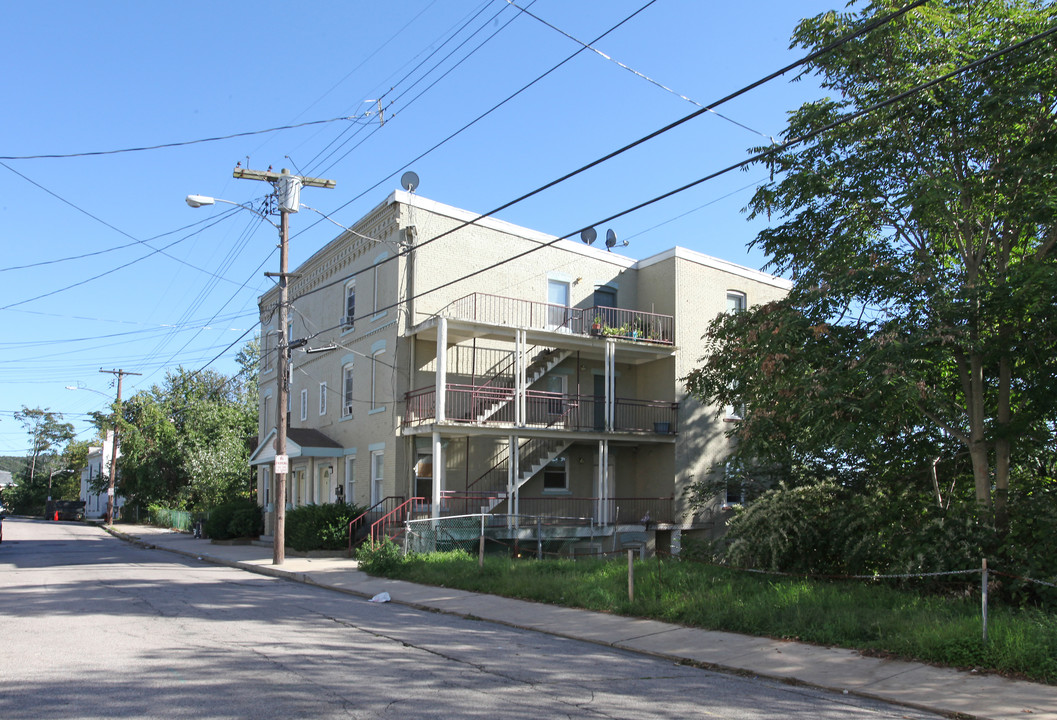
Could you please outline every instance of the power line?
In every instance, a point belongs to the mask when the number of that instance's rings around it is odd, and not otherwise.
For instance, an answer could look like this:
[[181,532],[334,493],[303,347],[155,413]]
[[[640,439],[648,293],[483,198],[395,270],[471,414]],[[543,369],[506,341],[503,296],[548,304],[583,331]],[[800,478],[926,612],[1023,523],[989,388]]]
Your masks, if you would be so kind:
[[[1047,30],[972,62],[963,65],[936,78],[919,84],[907,90],[854,112],[845,115],[823,126],[779,144],[772,146],[741,161],[709,174],[562,236],[558,237],[429,289],[415,294],[411,299],[417,299],[489,271],[515,260],[575,236],[588,227],[602,225],[656,203],[715,178],[752,164],[810,140],[835,128],[902,101],[914,95],[1010,53],[1057,33],[1057,25]],[[370,314],[354,318],[354,321],[366,319],[376,313],[399,307],[405,300],[380,308],[373,308]],[[425,245],[453,231],[448,231],[421,244]],[[341,326],[335,326],[326,330],[333,330]],[[919,0],[918,4],[928,0]],[[312,293],[322,288],[315,288]]]
[[[676,128],[714,108],[724,104],[798,67],[802,66],[875,29],[894,20],[913,9],[924,4],[930,0],[916,0],[909,5],[888,15],[870,22],[860,28],[760,79],[733,92],[714,102],[560,177],[474,218],[460,223],[451,229],[432,237],[416,247],[420,248],[532,197]],[[372,270],[373,266],[330,283],[326,283],[302,294],[299,298],[323,290]],[[337,212],[393,176],[395,172],[332,212]],[[404,249],[393,257],[382,260],[382,264],[406,255],[408,251]],[[596,42],[631,18],[633,14],[592,42]],[[548,73],[581,52],[583,48],[552,69]],[[305,231],[322,221],[317,221],[301,232]],[[432,149],[418,158],[425,157]],[[649,6],[643,6],[636,14]]]
[[266,129],[205,138],[193,140],[119,149],[61,154],[45,154],[18,156],[0,156],[0,160],[8,160],[63,159],[121,154],[179,147],[258,135],[311,126],[328,124],[341,121],[356,121],[363,118],[352,116],[344,116],[329,119],[312,121],[275,127]]
[[[619,61],[589,44],[582,41],[546,20],[521,7],[513,0],[506,0],[507,3],[571,40],[590,50],[604,59],[628,71],[651,84],[696,106],[703,107],[700,103],[685,95],[678,92]],[[718,117],[746,130],[774,142],[773,136],[768,135],[720,113],[708,110]]]

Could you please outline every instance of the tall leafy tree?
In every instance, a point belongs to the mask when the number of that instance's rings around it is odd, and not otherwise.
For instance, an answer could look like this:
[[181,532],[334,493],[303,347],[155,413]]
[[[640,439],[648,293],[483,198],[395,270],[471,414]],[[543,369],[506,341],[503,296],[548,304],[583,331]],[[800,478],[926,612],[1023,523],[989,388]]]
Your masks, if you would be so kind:
[[[255,432],[257,423],[255,385],[210,370],[194,371],[179,368],[167,374],[164,382],[132,396],[123,406],[121,429],[120,490],[131,503],[144,506],[156,503],[176,507],[208,508],[231,499],[248,496],[252,492],[253,476],[248,464],[249,440]],[[240,364],[252,364],[256,351],[252,341],[239,353]],[[101,416],[97,421],[102,428],[113,422]]]
[[[788,461],[778,444],[821,450],[827,437],[841,457],[868,457],[871,443],[900,448],[896,461],[926,467],[941,457],[967,457],[979,511],[1005,529],[1013,466],[1052,435],[1050,423],[1057,415],[1057,177],[1057,36],[1051,34],[903,100],[871,112],[769,157],[774,180],[759,188],[750,204],[751,214],[778,220],[753,242],[773,259],[773,269],[795,278],[788,300],[715,325],[712,332],[717,357],[687,379],[692,392],[748,403],[751,411],[739,431],[745,454]],[[944,74],[1056,27],[1057,9],[1042,0],[936,0],[815,60],[811,68],[833,96],[806,104],[792,113],[785,136],[796,139]],[[850,13],[826,13],[800,23],[793,43],[814,50],[902,4],[891,0],[875,0]]]

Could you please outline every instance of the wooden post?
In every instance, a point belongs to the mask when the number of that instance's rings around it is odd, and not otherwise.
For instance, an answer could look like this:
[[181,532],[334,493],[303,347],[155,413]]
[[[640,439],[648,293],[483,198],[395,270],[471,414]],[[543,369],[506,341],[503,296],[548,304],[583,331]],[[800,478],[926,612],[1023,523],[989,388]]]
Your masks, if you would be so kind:
[[986,557],[982,561],[982,598],[981,602],[982,606],[982,641],[986,644],[988,640],[988,592],[989,576]]
[[628,549],[627,553],[628,561],[628,592],[629,602],[634,602],[634,565],[633,563],[634,553],[633,549]]

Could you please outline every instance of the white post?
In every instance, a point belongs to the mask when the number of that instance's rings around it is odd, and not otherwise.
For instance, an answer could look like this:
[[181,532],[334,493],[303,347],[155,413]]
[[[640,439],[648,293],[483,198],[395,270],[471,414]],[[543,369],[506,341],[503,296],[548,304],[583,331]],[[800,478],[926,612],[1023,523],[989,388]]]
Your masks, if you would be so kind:
[[441,497],[441,492],[444,480],[444,468],[445,464],[443,454],[443,448],[439,431],[432,433],[432,470],[433,476],[431,506],[431,517],[435,519],[440,517]]
[[604,470],[605,466],[604,457],[604,440],[599,440],[598,447],[598,468],[597,472],[596,503],[596,510],[595,517],[600,525],[604,525],[603,511],[604,503]]
[[513,436],[508,436],[508,464],[507,491],[506,495],[507,501],[507,529],[513,528],[512,515],[514,514],[513,501],[515,482],[515,458],[517,454],[517,439]]
[[521,489],[517,486],[521,484],[521,455],[518,451],[518,441],[521,439],[515,436],[511,439],[511,460],[510,464],[514,466],[514,481],[513,494],[510,499],[506,501],[507,508],[514,514],[514,528],[520,528],[520,518],[517,517],[521,512]]
[[444,422],[446,418],[446,358],[447,336],[447,319],[442,316],[438,319],[437,336],[436,381],[435,402],[436,406],[435,417],[435,422]]

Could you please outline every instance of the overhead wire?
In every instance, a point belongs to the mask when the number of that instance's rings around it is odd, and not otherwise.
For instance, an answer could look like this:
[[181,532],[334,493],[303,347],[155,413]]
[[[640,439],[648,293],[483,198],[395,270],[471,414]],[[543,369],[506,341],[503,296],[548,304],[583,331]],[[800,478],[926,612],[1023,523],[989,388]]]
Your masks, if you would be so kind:
[[[791,63],[691,113],[557,178],[473,218],[459,223],[453,227],[417,245],[418,249],[522,202],[633,149],[702,115],[712,108],[720,106],[755,89],[768,82],[810,62],[875,29],[894,20],[913,9],[925,4],[930,0],[915,0],[909,5],[873,21],[854,31],[848,33],[826,46],[810,53]],[[322,290],[372,270],[373,266],[329,283],[323,284],[303,293],[299,298]],[[407,254],[408,250],[403,250],[393,257],[384,259],[381,263],[390,262]],[[361,197],[362,193],[333,211],[342,209]],[[619,24],[605,33],[600,38],[617,28]],[[621,24],[633,16],[629,16]]]
[[214,142],[288,130],[343,121],[355,121],[360,119],[354,116],[343,116],[334,118],[292,124],[253,131],[248,131],[186,141],[173,142],[119,149],[70,153],[60,154],[61,153],[12,156],[0,156],[0,160],[15,161],[45,159],[63,159],[112,155],[180,147],[198,144]]
[[[698,107],[704,107],[701,103],[655,80],[587,43],[577,38],[546,20],[536,15],[527,9],[520,6],[513,0],[506,0],[507,3],[571,40],[590,50],[606,60],[613,63],[661,89],[677,97]],[[759,135],[774,142],[774,137],[753,128],[741,122],[710,109],[709,111],[724,120],[755,134]]]
[[[582,47],[540,75],[482,113],[425,151],[405,163],[399,168],[355,196],[332,212],[336,212],[346,207],[364,196],[395,176],[402,170],[425,157],[437,149],[461,134],[569,62],[585,50]],[[658,0],[651,0],[594,39],[592,43],[597,42],[622,26],[654,4]],[[299,232],[304,232],[314,227],[316,223]],[[919,0],[923,2],[928,0]]]
[[[504,6],[496,13],[427,71],[389,103],[387,109],[395,103],[437,68],[498,17],[507,7]],[[405,104],[403,111],[431,89],[439,82],[472,56],[513,21],[516,17],[505,23],[493,32],[472,50]],[[327,172],[335,165],[379,131],[380,127],[376,127],[369,135],[347,151],[328,166],[318,172],[322,174]],[[475,19],[479,16],[490,3],[485,3],[465,24],[444,43],[446,44],[456,37]],[[402,78],[395,85],[399,85],[406,80],[444,46],[442,45],[435,50],[417,67]],[[348,142],[348,140],[326,156],[324,160],[329,159],[334,153]],[[390,119],[396,117],[395,112]]]
[[[964,73],[1057,33],[1057,25],[955,69],[859,110],[848,113],[825,125],[808,132],[767,148],[745,159],[618,212],[584,227],[546,242],[542,242],[534,247],[415,294],[414,300],[467,280],[575,236],[589,227],[603,224],[632,213],[715,178],[755,163],[808,141],[835,128],[897,103]],[[354,320],[365,319],[378,312],[393,308],[401,302],[373,309],[370,315],[354,318]],[[424,245],[452,231],[447,231],[433,238]],[[337,326],[327,329],[334,330]]]

